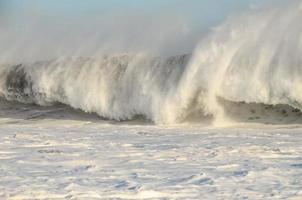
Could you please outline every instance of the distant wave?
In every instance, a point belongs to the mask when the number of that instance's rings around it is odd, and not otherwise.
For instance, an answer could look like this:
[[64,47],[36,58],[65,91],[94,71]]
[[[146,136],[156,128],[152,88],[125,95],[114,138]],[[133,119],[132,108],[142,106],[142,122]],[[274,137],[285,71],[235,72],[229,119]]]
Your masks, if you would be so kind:
[[296,0],[271,8],[253,10],[239,16],[232,17],[201,41],[192,55],[183,55],[164,58],[156,58],[143,55],[133,55],[129,54],[114,56],[106,56],[99,58],[64,58],[48,61],[10,65],[2,65],[0,69],[0,95],[9,100],[15,100],[26,103],[35,103],[41,105],[47,105],[57,102],[63,103],[82,110],[95,113],[103,117],[116,120],[130,119],[140,114],[157,123],[177,123],[182,122],[193,116],[212,116],[215,122],[227,121],[230,104],[237,104],[262,105],[263,109],[267,108],[266,105],[287,105],[286,112],[296,113],[296,109],[301,110],[302,106],[302,11],[301,1]]

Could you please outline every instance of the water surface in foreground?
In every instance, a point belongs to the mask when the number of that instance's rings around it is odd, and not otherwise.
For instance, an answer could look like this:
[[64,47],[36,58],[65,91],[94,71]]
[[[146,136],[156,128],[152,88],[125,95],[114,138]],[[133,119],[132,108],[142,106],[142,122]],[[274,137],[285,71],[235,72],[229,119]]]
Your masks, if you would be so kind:
[[157,126],[149,124],[131,123],[112,123],[108,121],[97,121],[95,117],[68,115],[66,109],[63,116],[46,110],[28,110],[24,107],[14,114],[2,109],[0,124],[0,199],[7,199],[283,199],[302,199],[302,126],[247,126],[223,128],[215,128],[192,126]]

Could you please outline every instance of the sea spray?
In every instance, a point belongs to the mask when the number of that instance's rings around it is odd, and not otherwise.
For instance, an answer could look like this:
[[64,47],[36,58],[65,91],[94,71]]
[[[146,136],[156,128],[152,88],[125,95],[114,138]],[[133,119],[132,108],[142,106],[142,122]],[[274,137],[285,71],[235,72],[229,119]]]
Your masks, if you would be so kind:
[[27,103],[35,103],[41,105],[47,105],[59,102],[89,112],[93,112],[103,117],[116,120],[131,119],[138,115],[142,115],[156,123],[169,124],[184,122],[192,116],[211,116],[216,124],[223,124],[230,121],[229,116],[229,105],[233,107],[242,103],[268,105],[286,105],[300,109],[302,104],[302,57],[302,26],[300,22],[302,18],[301,5],[301,0],[292,0],[269,7],[254,9],[240,15],[233,16],[212,31],[208,36],[203,38],[192,54],[173,56],[155,56],[143,53],[129,53],[114,55],[87,57],[65,57],[46,61],[17,63],[8,65],[4,62],[1,68],[1,96],[11,100],[16,100]]

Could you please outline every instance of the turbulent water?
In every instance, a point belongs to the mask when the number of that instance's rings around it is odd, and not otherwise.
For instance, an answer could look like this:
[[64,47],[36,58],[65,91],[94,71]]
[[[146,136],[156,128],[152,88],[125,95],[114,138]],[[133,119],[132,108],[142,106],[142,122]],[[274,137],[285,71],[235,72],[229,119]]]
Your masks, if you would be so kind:
[[300,0],[293,0],[271,7],[254,9],[245,13],[231,17],[221,25],[213,30],[209,35],[201,40],[192,54],[167,57],[157,57],[144,54],[129,54],[92,57],[64,57],[47,61],[43,61],[7,64],[2,62],[0,73],[0,95],[9,100],[15,100],[26,103],[33,103],[44,106],[59,102],[90,113],[96,113],[105,118],[117,120],[131,119],[139,115],[160,124],[171,124],[194,120],[203,121],[209,118],[218,123],[224,123],[244,117],[250,119],[260,119],[267,115],[288,117],[295,122],[300,115],[298,111],[302,109],[302,28],[301,24],[302,14],[302,4]]
[[[96,26],[91,29],[99,31],[97,40],[87,29],[95,25],[86,14],[82,20],[78,16],[80,11],[59,16],[60,21],[57,25],[53,20],[59,9],[70,4],[73,11],[79,1],[43,1],[42,5],[49,5],[43,14],[53,11],[46,20],[35,12],[23,20],[21,13],[10,14],[9,5],[23,9],[40,7],[38,1],[0,1],[0,199],[55,199],[59,200],[74,199],[173,199],[177,200],[190,199],[256,199],[302,199],[302,0],[274,0],[272,5],[257,7],[235,14],[196,41],[190,37],[182,38],[185,34],[177,32],[180,17],[171,21],[165,17],[170,14],[160,15],[160,22],[166,20],[170,26],[155,26],[125,17],[107,18],[99,24],[110,26]],[[75,25],[60,27],[69,19],[68,14],[76,19]],[[205,5],[211,2],[222,7],[224,1],[205,1]],[[192,8],[197,1],[183,1]],[[3,11],[8,15],[16,15],[7,20],[3,16]],[[104,16],[92,15],[99,21]],[[140,38],[141,28],[147,33]],[[112,38],[101,31],[112,33]],[[38,26],[32,25],[37,17]],[[236,1],[226,0],[224,5]],[[124,24],[118,21],[126,19]],[[139,16],[135,9],[134,16]],[[142,1],[145,6],[148,1]]]

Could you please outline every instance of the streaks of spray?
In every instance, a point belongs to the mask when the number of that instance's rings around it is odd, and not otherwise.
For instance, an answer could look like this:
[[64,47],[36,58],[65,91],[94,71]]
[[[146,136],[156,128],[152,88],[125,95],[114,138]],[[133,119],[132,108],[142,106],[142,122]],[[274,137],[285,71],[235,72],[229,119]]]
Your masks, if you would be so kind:
[[142,115],[157,123],[178,123],[197,113],[203,116],[207,115],[214,116],[215,122],[224,124],[227,120],[226,115],[226,101],[273,105],[282,104],[301,109],[302,101],[302,84],[301,73],[302,61],[301,57],[302,49],[302,27],[300,21],[302,17],[300,0],[293,0],[267,8],[253,10],[238,16],[233,16],[215,30],[199,44],[193,54],[170,57],[156,57],[141,53],[107,56],[92,58],[61,58],[50,61],[40,62],[11,67],[1,66],[1,95],[9,99],[14,99],[25,102],[29,100],[41,105],[46,105],[57,101],[88,112],[95,112],[104,117],[117,120],[130,119],[137,115]]

